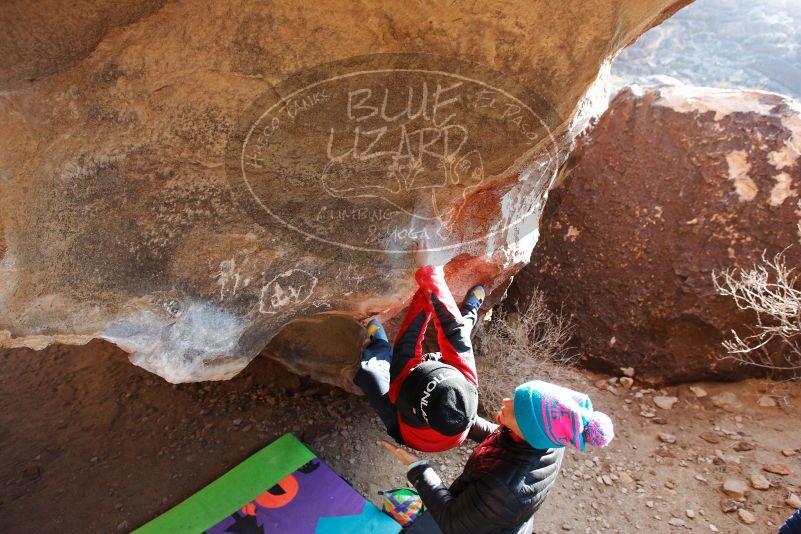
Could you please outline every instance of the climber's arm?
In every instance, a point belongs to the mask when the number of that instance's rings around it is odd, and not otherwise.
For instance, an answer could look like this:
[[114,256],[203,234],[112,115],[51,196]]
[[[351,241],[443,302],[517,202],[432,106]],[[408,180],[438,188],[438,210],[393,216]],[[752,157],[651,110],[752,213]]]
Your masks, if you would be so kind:
[[415,294],[396,338],[390,368],[390,380],[389,399],[394,404],[397,399],[402,384],[409,372],[422,361],[422,342],[431,313],[427,297],[422,287]]
[[421,268],[415,273],[419,286],[424,289],[429,297],[437,331],[440,350],[442,354],[442,362],[450,365],[461,371],[467,380],[477,386],[478,385],[473,352],[470,337],[471,325],[466,325],[462,318],[461,313],[446,283],[442,267],[429,265]]

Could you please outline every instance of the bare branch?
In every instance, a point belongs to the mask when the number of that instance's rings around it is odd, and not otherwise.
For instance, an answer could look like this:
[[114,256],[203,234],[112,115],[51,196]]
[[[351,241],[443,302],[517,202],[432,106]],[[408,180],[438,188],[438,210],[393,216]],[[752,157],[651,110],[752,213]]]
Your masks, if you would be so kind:
[[574,329],[571,319],[562,313],[552,313],[547,306],[542,292],[535,290],[526,304],[510,313],[494,308],[492,318],[477,331],[477,348],[476,363],[481,381],[481,402],[487,413],[492,413],[500,407],[502,399],[513,396],[516,386],[526,381],[538,378],[553,381],[559,380],[575,356],[568,346]]
[[[725,357],[750,365],[776,370],[801,372],[801,289],[799,285],[799,276],[794,273],[794,268],[788,268],[784,256],[786,249],[768,260],[763,252],[762,263],[754,266],[749,270],[727,270],[720,273],[712,272],[712,280],[718,294],[732,298],[738,309],[753,312],[756,320],[749,335],[741,336],[732,330],[732,338],[723,342],[723,346],[727,353]],[[777,358],[768,351],[777,346],[784,350],[783,363],[776,363]]]

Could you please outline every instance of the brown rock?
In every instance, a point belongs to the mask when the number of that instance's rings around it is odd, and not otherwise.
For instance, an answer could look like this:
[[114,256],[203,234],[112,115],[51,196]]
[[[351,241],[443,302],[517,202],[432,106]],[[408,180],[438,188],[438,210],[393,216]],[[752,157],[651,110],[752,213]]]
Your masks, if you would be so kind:
[[[801,166],[786,139],[801,139],[801,115],[790,99],[760,92],[679,87],[622,90],[597,125],[578,145],[571,174],[550,194],[538,247],[531,264],[516,277],[509,296],[526,295],[534,285],[546,291],[551,308],[571,314],[577,324],[574,341],[594,365],[609,372],[632,365],[642,381],[677,381],[707,378],[739,378],[763,373],[758,368],[720,359],[722,341],[729,338],[731,329],[747,334],[753,317],[738,310],[734,302],[716,295],[710,272],[759,263],[765,250],[769,258],[798,240],[796,202],[787,187],[801,191]],[[787,252],[787,265],[801,265],[801,247],[791,247]]]
[[790,469],[786,466],[782,464],[766,464],[768,465],[763,465],[762,469],[767,472],[783,476],[787,476],[791,474]]
[[596,380],[594,384],[596,388],[603,390],[606,390],[608,387],[608,381],[605,379],[598,379],[600,380]]
[[733,450],[737,452],[745,452],[750,451],[754,449],[754,445],[752,443],[745,441],[737,441],[733,446]]
[[699,386],[690,386],[689,388],[692,393],[697,397],[695,398],[702,398],[707,396],[708,394],[706,390]]
[[755,489],[762,490],[766,490],[770,488],[770,483],[768,479],[762,475],[758,473],[751,474],[750,480],[751,486]]
[[[423,5],[333,2],[314,10],[301,0],[282,3],[133,1],[48,2],[16,2],[13,9],[0,10],[0,59],[2,195],[1,199],[0,348],[19,346],[41,348],[53,342],[82,344],[97,335],[126,349],[134,363],[175,382],[227,379],[239,372],[291,321],[330,312],[362,321],[376,315],[397,322],[415,288],[411,244],[423,234],[446,253],[446,275],[457,300],[478,281],[487,287],[493,305],[533,251],[543,199],[574,135],[591,117],[590,100],[604,101],[597,75],[620,50],[689,0],[601,0],[596,4],[517,0],[490,7],[465,1]],[[432,115],[387,122],[375,107],[382,87],[404,87],[388,103],[408,103],[408,88],[452,86],[447,71],[462,75],[448,106],[457,111],[447,135],[464,136],[455,152],[423,159],[422,142],[398,160],[378,142],[355,146],[356,123],[377,130],[393,122],[381,141],[398,148],[404,128],[428,128]],[[292,368],[307,370],[313,378],[349,388],[360,345],[328,349],[339,343],[339,332],[322,317],[323,340],[307,348],[308,338],[283,340],[282,347],[292,346]],[[362,116],[348,115],[348,91],[336,86],[342,76],[371,93],[357,104]],[[486,86],[515,89],[492,92],[492,102],[518,111],[512,116],[481,109]],[[423,52],[425,56],[372,56],[367,54]]]
[[795,494],[790,494],[785,501],[786,505],[794,509],[801,509],[801,497]]
[[713,405],[724,410],[731,412],[738,412],[742,410],[743,406],[741,402],[733,392],[722,392],[711,397],[710,399]]
[[654,404],[661,409],[666,410],[672,409],[674,405],[678,402],[678,398],[673,396],[655,396],[653,399]]
[[783,456],[787,457],[791,457],[796,455],[798,451],[789,449],[783,449],[781,452]]
[[749,525],[755,523],[756,519],[755,515],[751,512],[743,508],[738,510],[738,516],[741,521],[745,524]]
[[672,444],[676,443],[676,436],[672,434],[668,433],[667,433],[662,432],[658,433],[658,439],[663,442],[665,443]]
[[720,502],[721,511],[724,513],[730,513],[734,512],[739,509],[741,505],[738,503],[729,499],[722,499]]
[[761,407],[777,407],[777,402],[773,397],[766,395],[762,395],[757,399],[757,404]]
[[741,499],[748,491],[748,487],[746,483],[739,479],[729,478],[724,481],[722,487],[722,491],[727,495],[735,499]]
[[704,441],[713,444],[717,444],[721,442],[720,437],[716,433],[712,432],[704,432],[699,435]]
[[714,451],[715,457],[715,463],[718,464],[724,463],[727,464],[741,464],[741,457],[737,455],[724,453],[722,450],[717,449]]

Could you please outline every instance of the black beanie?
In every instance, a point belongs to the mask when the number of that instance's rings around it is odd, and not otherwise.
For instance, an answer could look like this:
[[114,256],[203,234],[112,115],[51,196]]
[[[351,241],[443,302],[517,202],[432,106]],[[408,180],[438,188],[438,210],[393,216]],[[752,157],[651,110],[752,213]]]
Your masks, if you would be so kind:
[[441,434],[448,436],[458,435],[468,428],[475,418],[477,410],[478,398],[476,387],[467,381],[462,373],[452,366],[436,361],[422,363],[412,370],[401,387],[396,404],[403,420],[411,426],[418,427],[429,426]]

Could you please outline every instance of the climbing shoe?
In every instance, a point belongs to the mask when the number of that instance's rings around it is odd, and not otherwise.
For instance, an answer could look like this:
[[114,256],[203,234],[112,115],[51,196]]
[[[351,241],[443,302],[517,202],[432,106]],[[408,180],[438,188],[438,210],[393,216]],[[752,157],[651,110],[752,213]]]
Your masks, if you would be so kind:
[[380,322],[375,318],[368,323],[367,328],[367,332],[371,340],[376,339],[381,339],[388,342],[388,338],[384,329]]
[[481,285],[477,285],[470,290],[465,298],[463,309],[475,309],[480,307],[483,302],[485,298],[485,288]]

